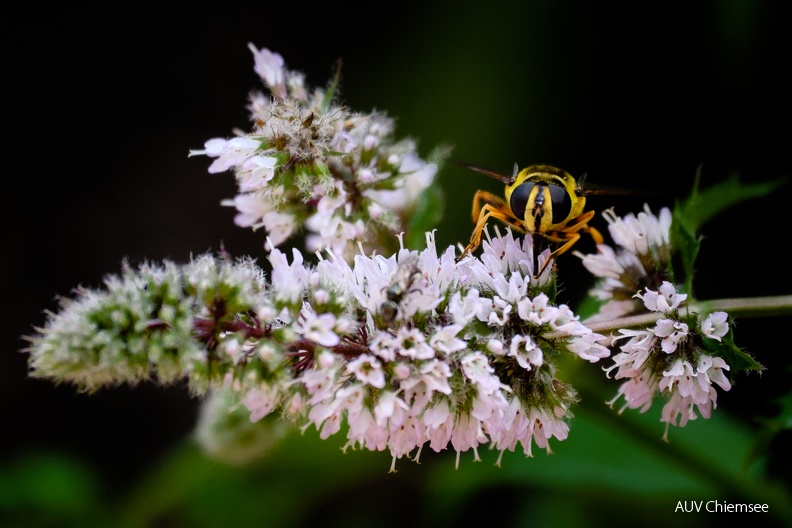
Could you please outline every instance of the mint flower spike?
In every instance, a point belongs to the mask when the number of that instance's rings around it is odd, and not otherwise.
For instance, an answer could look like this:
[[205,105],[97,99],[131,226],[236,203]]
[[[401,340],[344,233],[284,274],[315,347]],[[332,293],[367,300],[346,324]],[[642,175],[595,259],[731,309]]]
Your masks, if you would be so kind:
[[[457,265],[453,246],[438,255],[433,234],[427,234],[427,248],[420,252],[403,249],[389,257],[359,253],[350,264],[328,248],[314,268],[305,267],[298,251],[290,265],[276,248],[269,257],[284,283],[305,285],[303,305],[290,304],[283,320],[291,321],[286,340],[273,346],[284,358],[282,371],[235,378],[231,383],[238,387],[254,421],[278,409],[304,429],[314,426],[323,439],[346,429],[348,447],[390,451],[394,461],[406,455],[417,461],[425,445],[438,452],[451,445],[458,454],[472,449],[478,461],[477,447],[488,443],[502,452],[520,446],[530,456],[533,443],[550,451],[549,438],[564,439],[568,433],[567,421],[576,398],[574,389],[556,379],[554,362],[559,353],[570,352],[594,363],[610,353],[599,341],[605,338],[586,329],[567,306],[555,306],[544,291],[548,286],[533,283],[532,260],[525,257],[531,239],[516,240],[511,233],[487,241],[481,259],[470,258]],[[406,275],[411,278],[396,301],[390,296],[395,282]],[[543,335],[553,332],[559,335],[550,340]],[[275,307],[294,302],[293,297]]]
[[168,384],[187,379],[194,394],[203,394],[209,386],[220,383],[228,361],[221,352],[231,343],[262,332],[259,321],[249,315],[256,307],[265,303],[265,283],[263,274],[249,258],[234,262],[205,255],[182,267],[168,260],[161,265],[145,263],[135,270],[124,262],[122,273],[105,278],[103,290],[78,288],[73,299],[61,299],[59,312],[48,313],[45,325],[37,330],[38,334],[27,338],[31,344],[26,350],[29,354],[30,375],[73,384],[90,393],[107,385],[132,384],[147,380]]
[[415,142],[409,139],[395,140],[393,120],[380,112],[354,113],[334,100],[335,85],[328,90],[307,88],[303,74],[287,70],[282,56],[267,49],[259,50],[251,44],[256,72],[270,94],[252,93],[249,108],[254,128],[231,139],[215,138],[206,142],[203,149],[190,151],[190,155],[206,155],[214,159],[209,168],[210,173],[234,171],[239,193],[221,204],[237,208],[235,223],[240,227],[263,228],[267,233],[267,249],[271,250],[297,234],[306,231],[306,248],[311,252],[329,247],[339,256],[351,258],[357,250],[358,241],[371,251],[392,252],[386,245],[394,239],[393,234],[407,231],[420,199],[434,180],[440,159],[425,161],[417,154]]
[[[296,248],[290,260],[277,247],[268,255],[273,271],[268,278],[250,259],[234,261],[205,255],[184,266],[146,264],[134,270],[126,265],[121,276],[107,278],[104,290],[81,290],[30,339],[31,375],[74,383],[88,391],[112,384],[149,380],[169,383],[185,379],[195,394],[207,395],[223,389],[236,395],[231,399],[246,408],[253,423],[276,412],[302,428],[315,427],[323,439],[345,429],[348,447],[390,451],[394,462],[405,455],[418,460],[425,445],[437,452],[451,447],[459,454],[472,449],[478,461],[478,445],[489,444],[502,452],[520,447],[530,457],[533,443],[550,452],[550,439],[565,440],[576,397],[575,389],[555,376],[559,354],[570,353],[593,363],[610,355],[602,337],[583,325],[569,307],[553,302],[551,281],[533,279],[531,237],[515,239],[510,231],[484,243],[482,256],[456,263],[454,246],[438,254],[433,233],[427,234],[427,248],[419,252],[403,248],[389,257],[359,253],[349,262],[327,247],[315,265],[308,264]],[[204,442],[220,453],[225,441],[211,433],[215,417],[204,430]]]
[[684,426],[690,420],[699,417],[708,418],[717,404],[717,386],[726,391],[731,389],[731,381],[724,371],[762,368],[753,358],[734,345],[731,336],[729,315],[719,307],[729,305],[731,310],[754,304],[758,307],[772,308],[784,302],[784,298],[767,298],[760,302],[750,298],[742,304],[717,301],[698,303],[691,299],[673,283],[670,237],[672,219],[670,211],[664,208],[656,217],[647,206],[643,213],[618,218],[611,209],[604,214],[617,249],[600,243],[597,248],[597,254],[581,255],[584,266],[600,279],[591,293],[603,302],[598,313],[586,320],[586,324],[599,331],[615,331],[612,344],[622,350],[613,357],[613,365],[603,368],[609,377],[626,380],[621,384],[615,397],[608,403],[612,406],[622,398],[624,403],[619,412],[627,408],[648,411],[657,395],[665,399],[661,421],[666,424],[664,439],[668,438],[669,425]]

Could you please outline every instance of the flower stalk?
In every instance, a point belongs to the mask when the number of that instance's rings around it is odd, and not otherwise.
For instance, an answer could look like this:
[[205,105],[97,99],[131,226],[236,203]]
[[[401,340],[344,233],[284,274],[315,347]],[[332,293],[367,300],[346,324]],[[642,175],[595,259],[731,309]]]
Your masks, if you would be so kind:
[[[788,315],[792,314],[792,296],[772,296],[716,299],[691,303],[691,310],[697,312],[707,312],[722,311],[727,312],[736,317],[762,317]],[[609,320],[582,321],[594,331],[601,333],[606,333],[625,328],[638,328],[653,324],[662,316],[658,313],[648,313],[639,315],[620,317]]]

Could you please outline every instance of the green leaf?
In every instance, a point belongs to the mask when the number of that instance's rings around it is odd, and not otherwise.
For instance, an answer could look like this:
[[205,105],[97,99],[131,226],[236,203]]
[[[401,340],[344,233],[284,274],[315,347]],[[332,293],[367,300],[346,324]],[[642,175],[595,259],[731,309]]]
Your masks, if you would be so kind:
[[[733,340],[733,333],[731,330],[719,341],[713,339],[703,338],[703,342],[706,348],[711,351],[716,355],[721,357],[727,362],[731,369],[730,372],[732,376],[738,372],[746,370],[760,371],[764,368],[753,357],[738,347]],[[730,317],[729,326],[733,328],[733,321]]]
[[679,216],[674,219],[683,222],[687,229],[693,232],[698,232],[701,226],[725,210],[741,202],[751,199],[765,196],[786,183],[786,179],[778,179],[762,183],[746,184],[739,181],[738,173],[733,173],[720,183],[711,186],[703,190],[698,189],[700,173],[697,173],[691,195],[683,202],[677,206],[676,212]]
[[671,238],[672,246],[679,254],[685,280],[685,291],[692,296],[692,280],[694,273],[696,259],[700,250],[701,242],[701,237],[696,235],[695,229],[685,219],[684,214],[680,212],[678,205],[673,212],[673,218],[671,230]]
[[335,75],[331,81],[326,93],[322,101],[321,106],[322,110],[325,111],[328,109],[335,96],[340,84],[341,72],[343,62],[340,58],[337,62]]
[[444,207],[444,196],[439,186],[435,185],[427,188],[420,198],[415,211],[408,224],[408,231],[406,243],[407,247],[415,249],[425,247],[425,233],[436,227],[442,218]]
[[792,429],[792,392],[789,392],[778,400],[780,407],[779,415],[774,420],[780,429]]
[[[122,506],[121,518],[135,519],[135,526],[145,527],[156,525],[158,519],[168,519],[168,526],[199,528],[213,528],[219,526],[249,527],[266,526],[357,526],[349,520],[366,513],[370,520],[377,510],[377,503],[365,500],[350,509],[348,499],[364,497],[376,489],[385,489],[391,476],[388,472],[391,460],[387,453],[355,450],[345,454],[341,450],[346,441],[341,433],[321,441],[317,431],[311,428],[303,435],[295,428],[282,442],[273,446],[270,454],[248,464],[234,465],[209,458],[192,442],[184,442],[158,467],[134,488]],[[420,470],[415,463],[405,461],[405,469]]]
[[[563,442],[551,441],[553,454],[549,455],[534,446],[533,458],[525,459],[520,449],[505,453],[501,468],[492,467],[493,453],[481,453],[483,464],[470,464],[470,454],[464,454],[459,470],[451,466],[433,467],[428,495],[433,497],[433,512],[439,521],[491,496],[520,497],[514,508],[524,507],[530,509],[530,518],[548,518],[558,521],[558,515],[571,515],[586,519],[586,527],[614,526],[612,517],[597,517],[597,512],[613,510],[624,516],[645,516],[645,526],[701,526],[701,519],[683,518],[673,512],[678,501],[726,496],[740,497],[743,502],[768,502],[780,519],[789,520],[788,493],[763,480],[761,464],[743,472],[739,464],[750,448],[750,434],[721,412],[714,413],[712,419],[689,422],[685,428],[673,428],[670,442],[661,441],[660,404],[645,414],[631,409],[619,415],[598,401],[576,412],[568,439]],[[566,497],[560,512],[556,501],[548,511],[547,499]],[[512,518],[508,526],[522,526]],[[600,411],[594,410],[596,406],[605,407]]]
[[756,436],[754,443],[745,464],[747,466],[765,457],[770,446],[777,436],[780,431],[792,429],[792,390],[785,395],[776,400],[779,407],[777,416],[770,418],[758,417],[757,421],[762,424],[762,428]]
[[699,190],[700,170],[695,175],[694,183],[690,196],[685,200],[676,204],[674,209],[671,236],[672,245],[679,253],[684,274],[687,293],[692,295],[692,282],[696,259],[700,248],[701,238],[699,234],[701,226],[725,210],[743,201],[765,196],[787,182],[783,179],[779,179],[762,183],[752,184],[741,183],[736,173],[731,174],[727,179],[704,190]]
[[599,313],[600,308],[604,305],[604,301],[594,296],[590,295],[582,299],[574,312],[583,320],[584,320]]
[[93,471],[79,461],[60,454],[34,451],[23,455],[0,470],[0,516],[3,520],[2,526],[72,527],[89,528],[104,526],[126,526],[119,520],[109,521],[106,502]]

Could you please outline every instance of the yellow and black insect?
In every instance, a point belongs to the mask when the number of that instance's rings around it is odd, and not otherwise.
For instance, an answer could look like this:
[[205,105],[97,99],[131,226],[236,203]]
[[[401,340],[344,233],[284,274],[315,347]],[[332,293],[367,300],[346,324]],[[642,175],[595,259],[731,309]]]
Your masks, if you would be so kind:
[[603,237],[595,228],[588,225],[596,211],[585,211],[586,196],[597,194],[628,194],[632,191],[602,187],[584,183],[585,175],[577,179],[563,169],[549,165],[532,165],[518,171],[516,163],[514,173],[509,176],[467,164],[459,163],[465,167],[505,183],[505,200],[487,191],[479,190],[474,195],[472,214],[475,227],[469,243],[457,258],[457,262],[480,246],[483,230],[488,220],[493,217],[520,232],[535,235],[534,241],[539,242],[536,237],[540,237],[544,243],[536,243],[540,247],[548,244],[554,248],[545,263],[535,276],[541,275],[549,262],[569,250],[581,237],[581,233],[588,233],[598,245],[603,242]]
[[380,305],[380,314],[383,320],[386,324],[392,322],[395,318],[398,312],[400,304],[405,295],[409,292],[412,285],[422,274],[418,267],[419,257],[415,254],[409,254],[400,262],[398,267],[394,274],[392,282],[385,290],[386,300]]

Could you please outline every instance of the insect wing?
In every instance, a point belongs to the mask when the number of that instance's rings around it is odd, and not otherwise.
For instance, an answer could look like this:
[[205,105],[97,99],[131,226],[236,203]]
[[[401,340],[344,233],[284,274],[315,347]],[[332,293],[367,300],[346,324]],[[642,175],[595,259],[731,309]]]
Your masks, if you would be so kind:
[[458,162],[457,160],[456,164],[466,168],[502,182],[507,185],[513,184],[516,179],[517,173],[517,167],[515,164],[515,169],[513,174],[509,176],[498,172],[483,168],[463,162]]
[[575,191],[578,196],[607,195],[649,195],[660,194],[655,192],[610,186],[606,186],[593,183],[587,181],[587,174],[582,174],[577,180],[577,187]]

